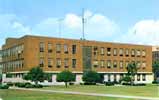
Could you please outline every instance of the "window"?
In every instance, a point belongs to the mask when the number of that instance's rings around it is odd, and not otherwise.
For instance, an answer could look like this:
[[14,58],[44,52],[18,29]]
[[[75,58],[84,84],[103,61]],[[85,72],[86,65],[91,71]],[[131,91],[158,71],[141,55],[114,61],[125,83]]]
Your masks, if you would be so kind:
[[141,53],[140,50],[137,50],[137,57],[140,57]]
[[56,44],[56,51],[57,53],[61,53],[61,44]]
[[126,49],[125,53],[127,58],[129,55],[129,49]]
[[122,74],[120,74],[120,80],[122,80],[124,75]]
[[68,54],[68,45],[66,43],[64,46],[64,53],[67,54]]
[[107,63],[107,68],[111,68],[111,60],[108,60]]
[[40,52],[44,52],[44,43],[42,42],[40,42]]
[[104,47],[101,47],[101,55],[104,55]]
[[102,67],[100,68],[104,68],[104,60],[101,60],[100,66]]
[[127,68],[129,63],[129,61],[126,61],[125,64],[126,69]]
[[98,53],[98,47],[94,47],[94,55],[97,55]]
[[48,53],[52,53],[52,43],[48,43]]
[[116,68],[117,68],[117,61],[115,60],[113,64],[113,67]]
[[72,59],[72,67],[75,68],[76,66],[76,59]]
[[40,58],[40,62],[39,65],[40,67],[44,67],[44,58]]
[[108,82],[112,81],[111,80],[111,76],[112,75],[108,74]]
[[123,50],[124,49],[120,48],[119,53],[120,56],[123,56]]
[[120,61],[120,65],[119,63],[120,68],[123,68],[123,61]]
[[145,69],[146,67],[146,62],[144,60],[142,63],[142,68]]
[[146,74],[143,74],[142,77],[142,81],[146,81]]
[[117,82],[117,76],[118,75],[114,74],[114,82]]
[[72,54],[76,54],[76,45],[72,45]]
[[142,50],[142,57],[145,57],[146,55],[146,51],[144,50]]
[[141,65],[140,61],[137,61],[137,68],[140,68],[141,66]]
[[67,68],[68,68],[69,64],[68,66],[69,59],[67,58],[65,58],[64,61],[64,67]]
[[53,64],[52,63],[52,59],[50,58],[48,58],[48,67],[51,68]]
[[137,81],[140,81],[140,74],[137,74]]
[[95,68],[98,67],[98,60],[94,60],[93,63],[93,65]]
[[133,48],[131,51],[131,56],[134,57],[135,57],[135,50]]
[[117,48],[114,48],[113,53],[114,56],[117,56]]
[[111,48],[107,48],[107,56],[111,56]]
[[60,68],[61,66],[61,59],[59,58],[57,58],[56,63],[57,68]]

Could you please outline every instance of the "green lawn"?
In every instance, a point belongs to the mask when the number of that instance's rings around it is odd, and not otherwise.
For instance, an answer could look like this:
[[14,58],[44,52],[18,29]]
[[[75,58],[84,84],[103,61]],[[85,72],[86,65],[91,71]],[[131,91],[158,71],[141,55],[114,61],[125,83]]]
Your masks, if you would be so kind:
[[136,99],[131,99],[115,98],[104,97],[88,96],[78,95],[62,94],[51,93],[39,92],[28,91],[16,90],[0,90],[0,98],[2,98],[4,100],[134,100]]
[[86,92],[96,93],[100,93],[115,94],[125,95],[138,96],[154,97],[159,97],[159,86],[150,85],[144,86],[93,86],[77,85],[79,86],[73,85],[75,86],[70,86],[67,88],[64,87],[66,86],[57,86],[47,87],[43,88],[46,89],[51,90],[49,89],[55,90],[70,91]]

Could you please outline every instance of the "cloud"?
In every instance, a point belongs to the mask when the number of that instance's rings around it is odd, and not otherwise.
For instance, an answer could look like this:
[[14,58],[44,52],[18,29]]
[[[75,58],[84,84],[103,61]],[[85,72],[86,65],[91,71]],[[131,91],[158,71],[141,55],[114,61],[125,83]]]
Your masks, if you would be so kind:
[[138,22],[133,26],[133,27],[128,30],[128,33],[122,36],[121,37],[119,41],[124,42],[134,43],[141,44],[156,45],[158,45],[159,43],[159,20],[142,20]]

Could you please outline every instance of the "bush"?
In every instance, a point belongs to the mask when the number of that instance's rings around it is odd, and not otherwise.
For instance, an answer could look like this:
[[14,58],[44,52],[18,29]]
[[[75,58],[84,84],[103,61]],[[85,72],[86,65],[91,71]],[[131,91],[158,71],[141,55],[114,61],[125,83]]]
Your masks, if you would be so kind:
[[26,84],[25,87],[26,88],[34,88],[34,85],[30,84]]
[[74,83],[72,82],[70,82],[69,85],[74,85]]
[[43,88],[43,85],[37,84],[38,85],[34,85],[34,88]]
[[146,84],[144,83],[135,83],[137,84],[133,84],[133,86],[146,86]]
[[96,85],[96,83],[89,82],[85,82],[84,85]]
[[9,86],[13,86],[15,84],[11,82],[8,82],[7,85]]
[[105,85],[108,86],[112,86],[116,83],[114,82],[105,82]]
[[8,89],[9,87],[9,85],[0,85],[0,89]]
[[84,85],[84,83],[80,83],[80,85]]
[[159,83],[155,80],[151,82],[153,83],[151,84],[157,84]]
[[131,83],[124,82],[124,83],[121,84],[123,85],[131,85]]

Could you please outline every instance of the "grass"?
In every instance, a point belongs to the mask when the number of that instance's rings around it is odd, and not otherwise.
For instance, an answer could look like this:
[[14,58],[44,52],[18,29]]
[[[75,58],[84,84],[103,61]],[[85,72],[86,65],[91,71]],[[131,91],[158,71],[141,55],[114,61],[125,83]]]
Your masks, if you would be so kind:
[[75,85],[71,86],[67,87],[69,88],[65,88],[65,86],[58,86],[46,87],[43,89],[54,90],[70,91],[86,92],[95,93],[99,93],[114,94],[124,95],[137,96],[155,97],[159,97],[159,86],[152,85],[142,86],[91,86],[79,85],[77,86]]
[[2,98],[4,100],[134,100],[136,99],[131,99],[115,98],[104,97],[90,96],[77,95],[65,94],[61,94],[53,93],[37,92],[32,91],[16,90],[0,90],[0,98]]

